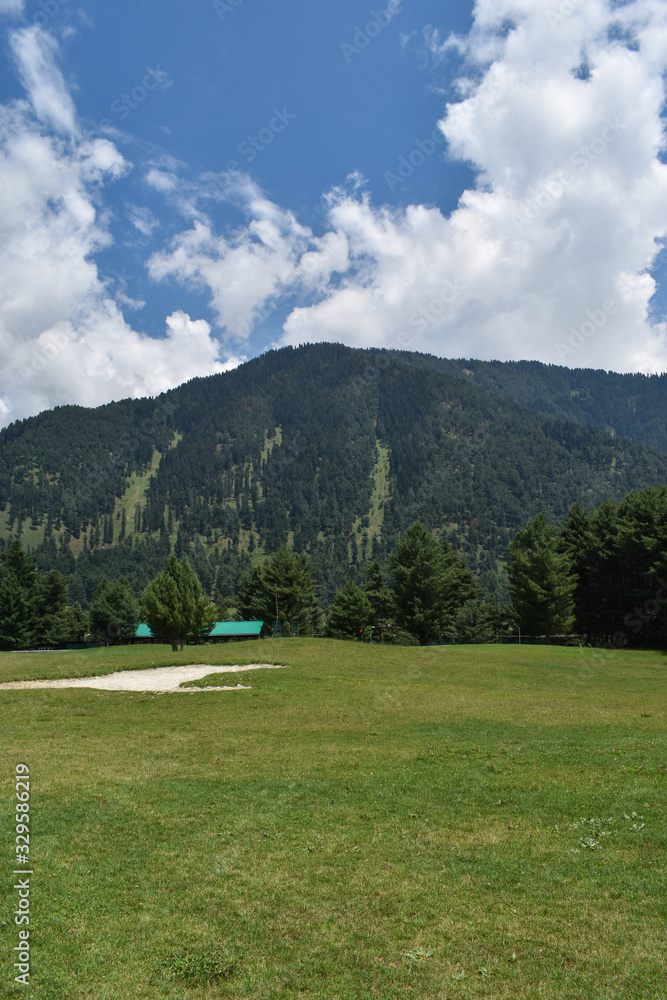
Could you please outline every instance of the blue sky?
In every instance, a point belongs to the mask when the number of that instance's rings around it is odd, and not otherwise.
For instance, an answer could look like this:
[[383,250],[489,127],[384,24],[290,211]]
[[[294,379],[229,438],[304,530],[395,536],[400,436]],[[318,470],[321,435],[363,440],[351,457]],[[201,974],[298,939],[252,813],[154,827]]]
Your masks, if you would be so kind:
[[321,340],[428,351],[443,356],[534,358],[553,363],[651,372],[667,370],[663,245],[667,216],[667,168],[663,162],[667,15],[660,0],[479,0],[478,4],[399,0],[373,5],[360,0],[285,0],[116,1],[0,0],[0,29],[5,57],[1,69],[0,198],[0,424],[67,401],[93,405],[113,398],[154,394],[193,376],[222,371],[273,346]]

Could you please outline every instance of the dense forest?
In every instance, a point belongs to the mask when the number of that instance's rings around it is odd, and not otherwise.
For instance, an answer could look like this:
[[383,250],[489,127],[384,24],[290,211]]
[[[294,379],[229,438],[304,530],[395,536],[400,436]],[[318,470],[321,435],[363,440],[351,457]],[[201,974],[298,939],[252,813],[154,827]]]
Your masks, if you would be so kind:
[[631,492],[618,506],[606,500],[590,514],[575,502],[560,528],[539,512],[511,541],[506,569],[510,601],[502,603],[484,592],[467,563],[451,544],[416,520],[399,538],[383,565],[377,559],[364,567],[359,582],[350,573],[324,613],[311,558],[284,545],[244,574],[233,597],[217,606],[185,556],[166,553],[166,566],[147,585],[140,597],[123,575],[99,582],[87,612],[71,601],[67,580],[58,570],[41,571],[16,538],[0,556],[0,649],[51,648],[92,639],[109,645],[132,640],[141,618],[160,642],[169,641],[175,650],[186,642],[203,643],[218,620],[261,620],[264,634],[277,636],[316,635],[372,641],[373,631],[381,642],[408,644],[504,642],[512,639],[601,646],[612,648],[667,645],[667,486]]
[[385,562],[408,527],[418,520],[464,559],[478,586],[504,600],[508,585],[502,569],[518,531],[539,513],[561,526],[575,502],[584,518],[606,501],[617,506],[631,491],[667,482],[667,413],[664,403],[666,379],[520,363],[452,361],[398,352],[355,350],[326,344],[270,352],[229,373],[192,381],[155,399],[127,400],[94,409],[64,406],[0,430],[0,551],[19,538],[42,572],[57,570],[67,579],[70,601],[87,609],[102,579],[124,576],[139,595],[172,555],[187,556],[206,593],[219,603],[233,599],[249,571],[286,545],[309,558],[325,609],[348,579],[361,584],[368,565]]

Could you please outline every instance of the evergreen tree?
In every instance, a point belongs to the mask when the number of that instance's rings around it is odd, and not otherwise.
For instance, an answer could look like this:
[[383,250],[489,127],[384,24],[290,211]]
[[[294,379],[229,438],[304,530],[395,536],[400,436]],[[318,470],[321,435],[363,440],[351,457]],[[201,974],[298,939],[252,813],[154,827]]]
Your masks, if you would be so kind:
[[60,646],[69,641],[69,629],[65,614],[69,603],[67,578],[57,570],[52,570],[45,574],[40,574],[37,582],[35,600],[40,621],[38,631],[38,642],[53,646]]
[[415,522],[399,540],[388,561],[392,588],[397,611],[396,618],[399,625],[417,638],[422,645],[444,635],[452,624],[455,610],[469,600],[479,595],[479,591],[462,559],[455,554],[448,543],[438,542],[420,522]]
[[321,611],[317,600],[310,561],[305,554],[296,555],[286,546],[282,546],[267,561],[262,568],[255,567],[242,582],[239,593],[239,609],[250,617],[267,622],[299,620],[301,628],[318,629],[321,619]]
[[515,633],[517,628],[514,607],[510,602],[501,604],[493,594],[486,602],[491,621],[494,636],[506,636]]
[[628,576],[630,569],[621,556],[618,545],[620,526],[617,506],[608,499],[601,503],[591,515],[590,528],[592,536],[591,557],[586,566],[590,572],[589,611],[590,628],[599,640],[608,641],[619,628],[628,607]]
[[271,595],[267,595],[264,581],[263,570],[261,566],[255,566],[241,579],[236,603],[241,614],[246,620],[259,620],[266,621],[275,620],[275,605],[272,612],[267,605]]
[[213,629],[217,616],[217,608],[207,598],[196,575],[185,556],[180,563],[173,555],[169,560],[166,569],[147,585],[142,597],[142,607],[146,621],[155,635],[170,642],[174,651],[183,646],[189,637],[197,644]]
[[44,641],[50,646],[61,647],[69,643],[82,643],[90,628],[89,616],[81,608],[80,604],[76,603],[64,608],[49,616],[44,623]]
[[38,579],[38,571],[35,562],[24,553],[18,538],[0,557],[0,649],[9,650],[17,650],[31,648],[38,637],[40,618],[36,597],[36,587]]
[[494,624],[492,611],[484,600],[476,598],[468,601],[455,612],[451,634],[455,641],[462,644],[487,643],[494,638]]
[[290,620],[300,618],[308,618],[314,596],[313,583],[308,558],[304,555],[295,555],[287,546],[283,546],[274,553],[265,565],[263,575],[269,606],[276,609],[276,618]]
[[116,644],[134,635],[139,621],[139,606],[128,580],[121,576],[111,582],[104,578],[97,588],[90,606],[90,624],[92,633],[107,645]]
[[374,624],[373,615],[373,608],[366,594],[350,579],[336,594],[327,616],[326,633],[330,637],[343,639],[352,637],[361,638],[360,630],[370,624]]
[[449,542],[442,540],[440,544],[443,562],[445,579],[445,598],[448,611],[453,615],[466,602],[481,599],[482,595],[482,590],[475,580],[464,558],[455,551]]
[[539,513],[523,530],[518,532],[515,541],[510,545],[509,586],[519,624],[524,632],[533,635],[545,635],[548,639],[555,634],[568,632],[574,624],[574,594],[576,586],[576,577],[572,574],[570,555],[559,551],[557,531],[555,525]]
[[68,585],[66,577],[57,570],[51,570],[46,573],[40,575],[36,584],[36,605],[41,615],[46,615],[64,609],[68,603]]
[[363,591],[372,606],[372,616],[375,624],[388,624],[393,621],[395,614],[395,608],[393,596],[386,583],[379,561],[375,560],[368,565],[364,571],[365,580],[363,586]]
[[570,509],[563,523],[560,535],[560,549],[569,556],[572,570],[578,580],[574,595],[574,604],[575,628],[578,632],[586,634],[589,642],[594,630],[593,605],[597,557],[590,516],[579,503],[575,503]]

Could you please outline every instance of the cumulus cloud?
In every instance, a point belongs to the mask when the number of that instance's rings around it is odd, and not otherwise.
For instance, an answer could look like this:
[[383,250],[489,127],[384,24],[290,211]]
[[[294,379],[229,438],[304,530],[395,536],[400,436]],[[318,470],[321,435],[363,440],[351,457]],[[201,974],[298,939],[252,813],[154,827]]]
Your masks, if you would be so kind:
[[[432,54],[441,59],[454,49],[464,60],[458,99],[449,103],[440,122],[451,156],[474,165],[477,185],[464,193],[450,217],[424,205],[397,209],[378,205],[358,190],[335,190],[328,197],[328,232],[317,238],[288,214],[246,187],[244,205],[251,222],[231,237],[218,237],[201,219],[150,264],[154,278],[170,277],[209,289],[219,323],[238,334],[248,330],[270,302],[298,297],[285,322],[281,343],[336,340],[355,345],[397,346],[447,355],[509,359],[530,358],[571,365],[647,371],[667,371],[667,329],[649,321],[649,304],[656,286],[649,272],[667,228],[667,166],[662,162],[664,75],[667,64],[667,8],[658,0],[637,0],[621,5],[604,0],[560,4],[547,0],[477,0],[471,34],[442,40],[433,30],[426,35]],[[418,170],[430,150],[406,149],[404,170]]]
[[659,158],[665,140],[660,114],[664,101],[663,75],[667,62],[667,9],[653,0],[617,6],[598,0],[562,5],[535,0],[479,0],[472,32],[467,38],[430,39],[432,50],[441,55],[454,46],[466,58],[467,71],[458,82],[462,100],[448,104],[441,126],[453,157],[472,163],[478,172],[476,189],[466,191],[449,219],[436,210],[413,206],[398,212],[373,207],[369,200],[339,199],[329,215],[336,232],[347,239],[353,259],[364,259],[364,282],[351,273],[346,283],[310,307],[294,309],[286,322],[284,341],[350,339],[350,324],[358,308],[361,320],[353,336],[359,341],[364,323],[374,340],[449,355],[509,358],[529,357],[568,365],[651,371],[667,369],[667,332],[663,324],[650,325],[647,310],[656,285],[648,273],[665,234],[667,215],[667,168]]
[[[98,272],[93,255],[111,243],[106,218],[96,207],[102,187],[123,176],[131,168],[115,146],[106,139],[88,139],[77,132],[73,107],[55,66],[56,50],[52,41],[37,28],[15,32],[11,41],[31,100],[0,107],[0,420],[5,423],[66,401],[92,406],[116,398],[156,394],[193,376],[225,370],[218,357],[220,346],[206,320],[194,320],[179,310],[167,318],[164,339],[155,339],[131,328]],[[136,307],[119,289],[119,299]]]
[[166,319],[166,337],[159,340],[140,335],[128,325],[114,302],[107,298],[79,311],[75,321],[60,321],[17,349],[15,344],[10,364],[2,374],[13,389],[5,395],[5,407],[9,420],[13,410],[37,412],[65,399],[88,407],[128,396],[136,398],[157,394],[197,375],[219,372],[235,367],[244,359],[233,358],[223,365],[218,360],[219,345],[210,337],[210,325],[204,320],[192,320],[185,312],[177,311]]
[[[655,283],[650,271],[667,230],[667,172],[663,118],[667,61],[667,8],[661,0],[477,0],[470,34],[445,38],[430,29],[425,38],[434,60],[455,55],[462,65],[457,96],[444,107],[440,127],[451,157],[473,165],[477,179],[448,217],[432,206],[381,206],[357,176],[325,195],[325,225],[316,233],[291,211],[271,201],[247,175],[236,172],[183,181],[184,165],[166,160],[146,165],[144,179],[150,198],[160,195],[181,213],[183,230],[148,259],[150,278],[206,292],[218,331],[178,309],[166,318],[164,338],[154,339],[130,327],[122,311],[144,305],[128,296],[125,284],[101,281],[94,256],[111,242],[101,191],[131,169],[111,140],[86,138],[58,65],[58,48],[46,33],[33,27],[12,33],[11,46],[29,99],[0,107],[0,423],[64,401],[97,404],[115,398],[155,393],[192,377],[239,364],[252,331],[273,311],[282,317],[279,344],[334,340],[357,346],[399,347],[447,356],[511,359],[530,358],[570,365],[646,371],[667,371],[667,328],[649,317]],[[126,207],[139,242],[157,232],[157,219],[148,208]],[[220,232],[212,220],[217,202],[232,203],[245,214],[242,225]],[[430,141],[406,150],[402,169],[416,172],[427,157],[444,146]],[[220,358],[220,338],[234,355]]]
[[292,213],[281,209],[267,199],[246,175],[220,175],[216,186],[209,183],[207,190],[209,196],[239,201],[253,219],[248,226],[228,236],[216,235],[205,217],[195,221],[192,229],[179,234],[168,249],[153,256],[149,263],[149,272],[155,280],[174,278],[184,284],[209,290],[211,303],[219,323],[231,337],[241,340],[246,338],[269,304],[288,292],[295,283],[300,252],[305,250],[313,234],[298,223]]

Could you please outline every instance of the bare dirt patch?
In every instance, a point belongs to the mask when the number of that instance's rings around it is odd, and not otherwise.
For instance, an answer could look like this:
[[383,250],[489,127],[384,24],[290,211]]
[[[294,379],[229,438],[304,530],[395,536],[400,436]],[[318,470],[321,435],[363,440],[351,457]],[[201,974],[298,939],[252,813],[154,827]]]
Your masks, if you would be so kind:
[[116,672],[108,675],[94,677],[0,683],[0,690],[20,689],[91,688],[112,691],[124,691],[170,693],[195,693],[205,691],[247,690],[248,686],[240,685],[219,687],[189,688],[185,689],[180,686],[184,683],[201,679],[212,674],[236,673],[260,669],[284,669],[280,666],[271,664],[256,664],[227,666],[201,665],[178,666]]

